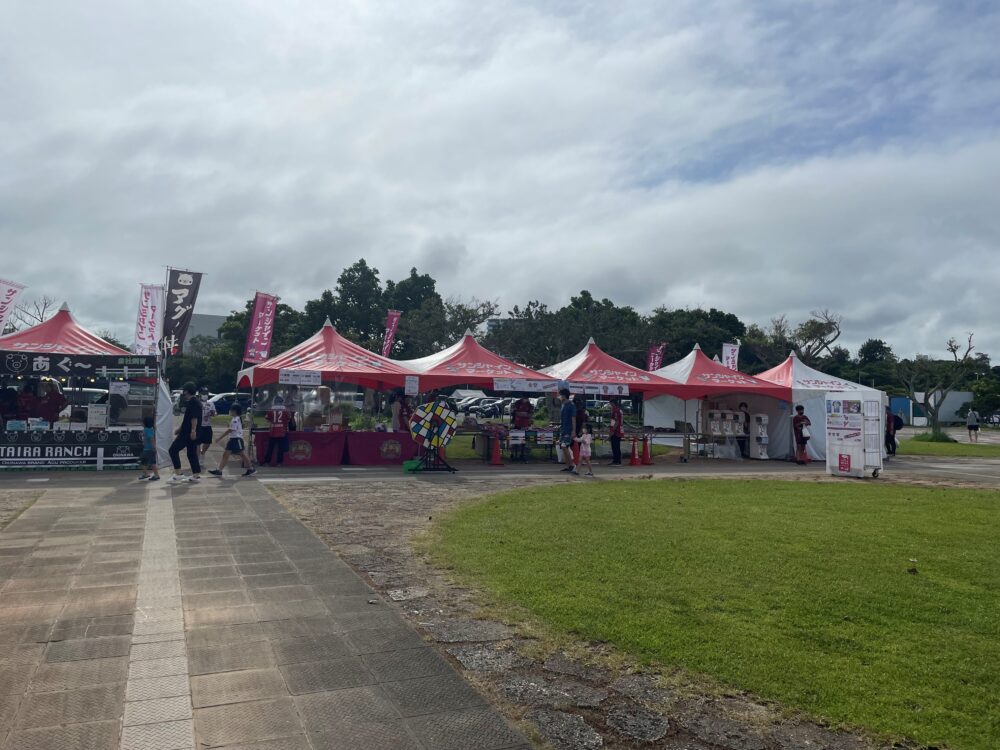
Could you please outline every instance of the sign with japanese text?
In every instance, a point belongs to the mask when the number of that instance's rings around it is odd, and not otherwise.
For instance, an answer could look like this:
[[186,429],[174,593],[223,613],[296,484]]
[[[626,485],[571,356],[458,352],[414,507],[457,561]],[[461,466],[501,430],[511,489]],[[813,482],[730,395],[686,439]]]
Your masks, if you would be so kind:
[[170,268],[168,272],[162,338],[160,346],[163,353],[173,355],[180,353],[191,321],[202,277],[201,273]]
[[137,354],[144,355],[157,355],[159,342],[162,336],[164,309],[164,286],[142,284],[136,322],[134,340],[132,351]]
[[0,374],[63,377],[75,377],[80,376],[105,378],[110,374],[138,377],[154,377],[157,372],[156,357],[76,354],[61,354],[50,351],[56,346],[52,344],[16,342],[9,349],[0,351]]
[[308,370],[286,369],[283,368],[279,370],[279,384],[294,385],[303,385],[318,386],[322,384],[322,372],[317,370]]
[[0,279],[0,335],[4,332],[9,318],[15,307],[17,299],[25,287],[22,285],[8,280]]
[[417,396],[419,393],[419,376],[415,375],[407,375],[405,378],[404,395],[409,396]]
[[722,346],[722,364],[732,370],[738,370],[738,364],[739,344],[723,343]]
[[663,359],[666,343],[650,344],[647,351],[647,364],[646,369],[651,372],[662,368]]
[[401,312],[396,310],[389,310],[387,317],[383,345],[381,353],[383,357],[388,357],[392,347],[399,321],[401,316]]
[[243,359],[245,362],[260,363],[269,360],[277,305],[278,297],[263,293],[257,292],[249,324]]

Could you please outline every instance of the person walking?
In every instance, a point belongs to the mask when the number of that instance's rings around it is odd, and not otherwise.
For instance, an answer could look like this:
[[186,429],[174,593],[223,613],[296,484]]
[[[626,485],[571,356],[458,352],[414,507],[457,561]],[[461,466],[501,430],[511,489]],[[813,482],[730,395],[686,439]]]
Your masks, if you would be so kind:
[[[174,471],[170,481],[175,482],[187,481],[196,482],[200,481],[201,469],[198,450],[198,431],[201,426],[202,414],[202,407],[196,396],[196,388],[194,383],[185,383],[180,397],[184,404],[183,416],[175,438],[168,450],[172,463]],[[192,474],[186,479],[181,472],[180,450],[185,450]]]
[[148,416],[143,418],[143,450],[140,459],[140,466],[142,470],[142,475],[138,478],[142,481],[160,481],[155,440],[155,425],[153,417]]
[[623,412],[618,398],[616,397],[611,399],[611,409],[609,421],[609,431],[612,454],[612,459],[609,466],[622,466],[621,441],[624,436],[624,429]]
[[792,424],[795,442],[795,459],[797,464],[801,465],[805,465],[809,463],[809,459],[807,451],[807,445],[810,438],[810,430],[811,422],[808,417],[804,414],[804,407],[798,404],[795,408],[796,413],[792,420]]
[[243,438],[244,429],[242,421],[242,408],[237,404],[233,404],[230,409],[230,426],[217,442],[221,443],[228,437],[223,454],[217,468],[208,470],[210,474],[221,477],[231,456],[238,456],[244,469],[243,477],[253,476],[257,470],[253,467],[245,446]]
[[581,464],[586,466],[587,471],[585,476],[594,477],[591,461],[593,437],[593,426],[588,422],[584,427],[583,434],[575,439],[579,444],[579,458],[576,467],[576,473],[579,473]]
[[559,391],[560,399],[562,403],[560,414],[560,431],[559,446],[562,452],[563,460],[566,465],[561,471],[569,472],[573,474],[578,474],[575,464],[572,447],[574,443],[576,414],[576,408],[570,397],[570,392],[568,388],[564,388]]
[[198,433],[198,437],[200,460],[203,460],[213,441],[213,433],[210,419],[218,414],[215,405],[209,401],[210,394],[207,387],[203,386],[199,388],[198,397],[202,411],[202,421]]
[[886,415],[884,443],[887,457],[891,457],[896,455],[896,417],[892,412],[890,406],[886,405]]
[[981,418],[978,412],[974,409],[970,408],[966,418],[967,429],[969,433],[969,439],[971,443],[978,443],[978,434],[979,434]]

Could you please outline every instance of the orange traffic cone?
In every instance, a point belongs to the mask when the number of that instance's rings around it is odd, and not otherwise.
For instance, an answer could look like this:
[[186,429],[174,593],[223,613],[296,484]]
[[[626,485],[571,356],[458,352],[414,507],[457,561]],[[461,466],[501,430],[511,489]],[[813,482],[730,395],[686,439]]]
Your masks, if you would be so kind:
[[503,463],[501,459],[500,440],[499,436],[494,436],[492,439],[492,451],[490,465],[493,466],[503,466]]
[[632,466],[637,466],[641,465],[641,464],[638,452],[637,441],[634,437],[631,440],[631,455],[629,465]]
[[652,465],[653,463],[651,455],[651,441],[648,436],[643,436],[642,447],[641,465]]

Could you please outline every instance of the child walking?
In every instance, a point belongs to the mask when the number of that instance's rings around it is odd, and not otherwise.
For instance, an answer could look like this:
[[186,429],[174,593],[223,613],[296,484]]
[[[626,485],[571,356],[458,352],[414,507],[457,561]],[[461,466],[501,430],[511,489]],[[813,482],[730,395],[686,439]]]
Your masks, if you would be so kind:
[[143,451],[141,455],[140,462],[142,473],[138,480],[142,481],[156,481],[160,479],[158,468],[158,461],[156,452],[154,418],[146,416],[143,420]]
[[594,476],[592,469],[591,459],[593,438],[593,427],[589,422],[584,425],[582,434],[578,437],[574,438],[574,441],[580,443],[579,457],[576,471],[579,472],[580,464],[584,464],[587,469],[585,476]]
[[217,442],[221,443],[228,438],[218,468],[209,470],[209,473],[215,476],[223,476],[223,471],[231,456],[238,456],[244,469],[243,476],[251,476],[256,473],[246,449],[243,437],[242,408],[237,404],[232,404],[229,413],[231,417],[230,426]]

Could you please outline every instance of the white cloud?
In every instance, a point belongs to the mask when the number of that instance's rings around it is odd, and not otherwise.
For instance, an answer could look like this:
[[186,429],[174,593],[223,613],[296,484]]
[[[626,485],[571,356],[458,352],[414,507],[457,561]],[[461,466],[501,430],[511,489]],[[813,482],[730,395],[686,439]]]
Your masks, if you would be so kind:
[[363,255],[388,278],[402,279],[413,265],[439,279],[444,293],[498,298],[507,307],[535,297],[558,306],[582,288],[646,310],[658,304],[715,306],[760,323],[785,312],[793,321],[826,307],[844,314],[847,344],[880,335],[903,353],[938,350],[947,337],[975,329],[982,348],[1000,354],[1000,336],[989,329],[1000,308],[992,289],[1000,231],[994,184],[1000,160],[1000,76],[994,50],[997,9],[937,4],[670,3],[428,2],[400,6],[363,2],[108,2],[19,5],[0,19],[0,90],[6,101],[0,124],[0,243],[6,274],[70,303],[89,324],[129,331],[138,282],[156,279],[168,263],[206,270],[201,310],[224,313],[259,288],[277,292],[294,305],[333,285],[340,269]]

